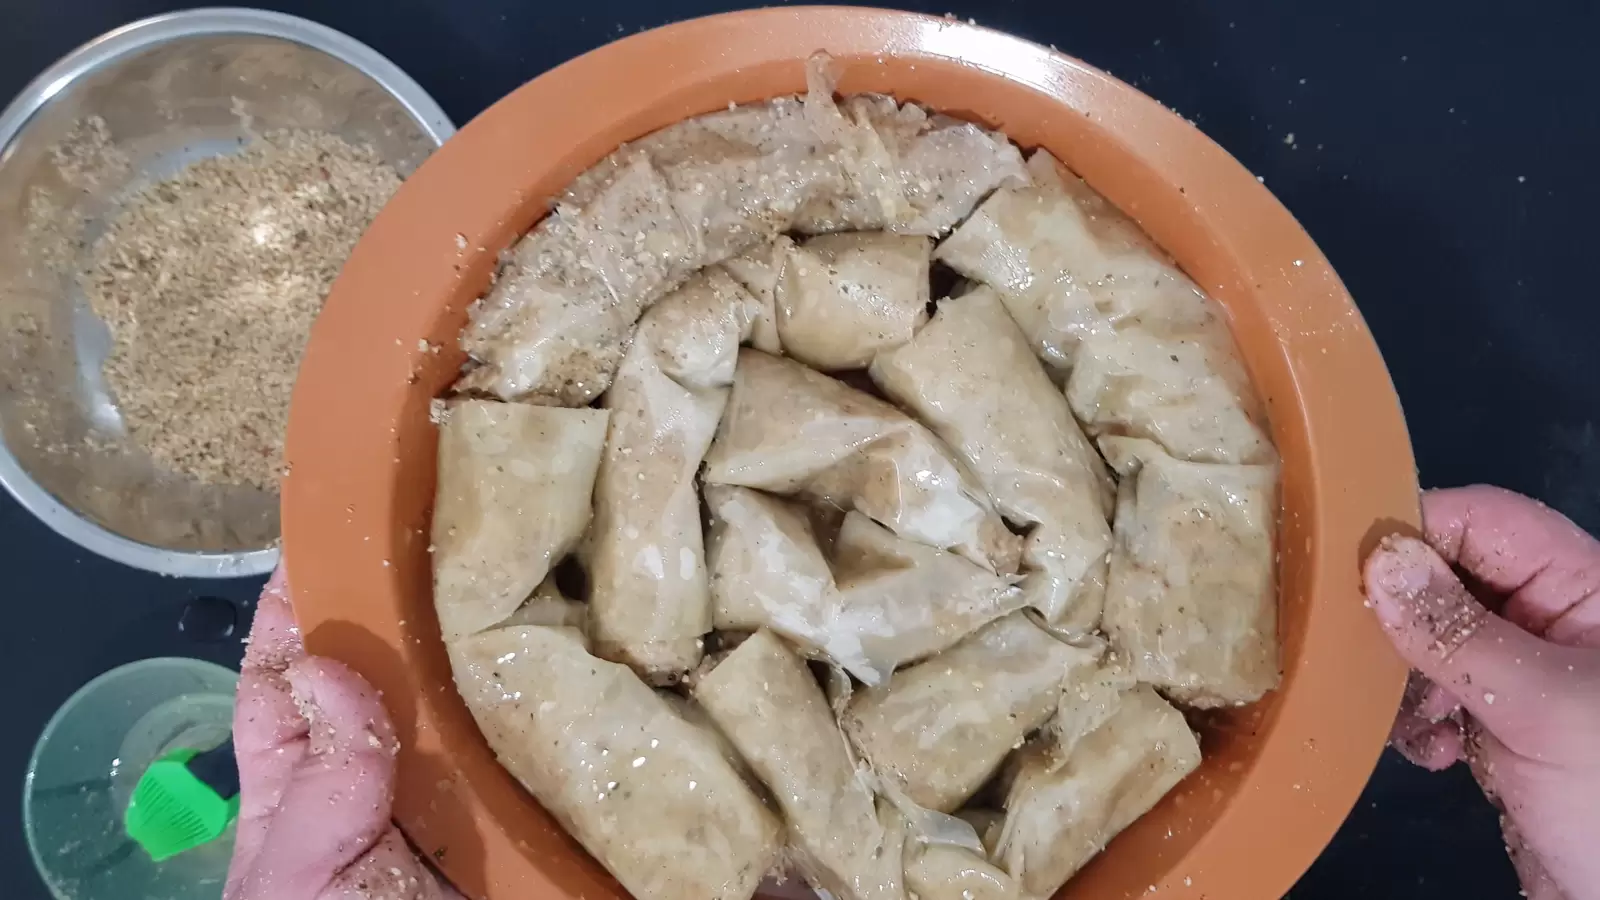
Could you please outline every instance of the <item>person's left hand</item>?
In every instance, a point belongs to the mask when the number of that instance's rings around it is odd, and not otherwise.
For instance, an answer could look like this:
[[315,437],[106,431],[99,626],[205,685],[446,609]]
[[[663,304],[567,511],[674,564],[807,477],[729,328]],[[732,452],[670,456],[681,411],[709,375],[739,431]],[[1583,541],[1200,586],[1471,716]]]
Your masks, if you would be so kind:
[[375,689],[346,666],[328,659],[305,655],[288,600],[281,568],[263,591],[250,637],[236,699],[233,732],[241,784],[237,836],[224,896],[226,900],[443,900],[458,896],[440,882],[414,854],[390,818],[397,743],[390,720]]

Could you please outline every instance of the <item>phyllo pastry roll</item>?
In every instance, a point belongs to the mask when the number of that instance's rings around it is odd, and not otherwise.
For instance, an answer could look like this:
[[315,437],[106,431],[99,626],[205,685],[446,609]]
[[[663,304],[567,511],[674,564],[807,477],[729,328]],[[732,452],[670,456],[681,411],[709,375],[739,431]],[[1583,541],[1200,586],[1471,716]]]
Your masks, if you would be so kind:
[[879,355],[869,370],[876,385],[928,426],[957,453],[1010,522],[1033,527],[1023,543],[1021,565],[1027,602],[1049,621],[1067,629],[1089,632],[1099,625],[1111,531],[1107,520],[1115,488],[1104,462],[1081,431],[1064,398],[1028,348],[1025,338],[992,289],[981,287],[962,296],[941,301],[936,315],[909,344]]
[[1026,185],[1028,177],[1018,150],[1005,137],[968,122],[928,112],[915,104],[901,105],[888,96],[866,94],[847,97],[828,115],[852,128],[862,147],[850,166],[852,189],[808,202],[793,226],[805,233],[882,229],[905,234],[941,236],[969,215],[979,202],[998,187]]
[[1177,702],[1202,708],[1250,703],[1277,686],[1280,677],[1277,626],[1276,557],[1276,467],[1194,463],[1173,459],[1151,441],[1110,437],[1102,442],[1108,458],[1122,475],[1103,622],[1107,634],[1137,681],[1154,685]]
[[590,656],[576,636],[558,629],[512,625],[449,643],[457,687],[499,761],[638,900],[748,900],[777,858],[782,845],[782,824],[745,782],[714,733],[686,720],[629,668]]
[[906,343],[928,318],[930,242],[927,238],[881,232],[852,232],[817,236],[790,247],[775,289],[777,330],[785,354],[821,371],[865,368],[878,352]]
[[1012,876],[980,854],[969,848],[944,844],[924,844],[908,847],[905,880],[909,892],[920,900],[1018,900],[1019,884]]
[[715,440],[706,456],[705,483],[745,486],[780,494],[800,494],[869,516],[902,537],[958,553],[998,573],[1014,573],[1021,540],[1007,529],[983,488],[932,432],[893,406],[797,363],[748,349],[741,352],[730,401]]
[[955,554],[898,537],[858,512],[847,513],[834,541],[832,563],[825,558],[803,511],[788,502],[744,488],[709,486],[706,493],[712,519],[709,555],[715,628],[743,632],[768,627],[798,645],[808,656],[827,659],[869,684],[881,684],[897,667],[945,650],[981,626],[1022,606],[1022,594],[1009,577],[1001,577]]
[[1216,317],[1210,303],[1189,278],[1142,231],[1137,224],[1042,149],[1028,158],[1029,186],[998,190],[936,249],[935,257],[968,278],[995,287],[1039,357],[1061,372],[1071,368],[1079,342],[1092,335],[1107,334],[1136,321],[1184,331]]
[[1023,898],[1046,900],[1116,836],[1143,815],[1201,763],[1200,746],[1181,714],[1149,686],[1139,686],[1122,695],[1111,716],[1066,752],[1047,739],[1030,745],[1018,752],[1007,766],[1005,816],[994,857],[1021,885]]
[[1072,646],[1043,631],[1019,611],[994,621],[943,653],[895,673],[886,685],[860,692],[851,701],[842,719],[846,734],[882,780],[917,806],[944,812],[954,811],[997,771],[1006,755],[1056,712],[1064,682],[1096,667],[1100,652]]
[[1112,435],[1154,440],[1179,460],[1236,464],[1271,463],[1277,458],[1264,427],[1265,417],[1224,324],[1220,321],[1207,328],[1163,334],[1138,325],[1082,341],[1064,392],[1068,402],[1091,436]]
[[437,483],[431,531],[435,605],[446,640],[484,630],[510,617],[565,555],[575,547],[591,518],[591,495],[603,447],[609,412],[586,409],[565,409],[471,400],[454,402],[440,428]]
[[740,343],[748,337],[759,307],[756,300],[723,270],[711,266],[647,311],[614,381],[602,401],[612,415],[594,492],[594,521],[582,551],[590,581],[591,625],[597,654],[630,665],[651,683],[672,682],[700,661],[702,637],[712,626],[696,476],[726,404]]
[[762,630],[743,642],[698,682],[693,695],[769,790],[786,820],[790,842],[801,871],[816,885],[842,900],[901,900],[901,837],[885,830],[878,817],[873,792],[864,784],[820,686],[803,660],[771,631]]

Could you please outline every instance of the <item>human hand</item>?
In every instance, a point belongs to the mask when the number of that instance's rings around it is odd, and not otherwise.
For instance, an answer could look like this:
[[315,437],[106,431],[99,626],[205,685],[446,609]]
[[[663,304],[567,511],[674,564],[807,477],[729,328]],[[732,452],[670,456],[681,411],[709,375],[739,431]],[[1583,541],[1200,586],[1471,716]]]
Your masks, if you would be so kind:
[[451,900],[458,897],[418,860],[390,818],[397,741],[376,689],[340,662],[305,655],[280,568],[262,593],[246,653],[235,707],[233,731],[240,777],[240,807],[235,845],[224,900]]
[[[1563,516],[1533,500],[1496,488],[1482,486],[1430,492],[1422,498],[1425,541],[1390,537],[1365,562],[1367,596],[1398,650],[1415,670],[1392,739],[1397,749],[1414,762],[1437,771],[1465,759],[1486,795],[1499,809],[1506,844],[1527,896],[1535,900],[1593,900],[1600,897],[1600,619],[1600,543]],[[1503,604],[1494,612],[1485,607],[1452,571],[1452,565],[1467,573]]]

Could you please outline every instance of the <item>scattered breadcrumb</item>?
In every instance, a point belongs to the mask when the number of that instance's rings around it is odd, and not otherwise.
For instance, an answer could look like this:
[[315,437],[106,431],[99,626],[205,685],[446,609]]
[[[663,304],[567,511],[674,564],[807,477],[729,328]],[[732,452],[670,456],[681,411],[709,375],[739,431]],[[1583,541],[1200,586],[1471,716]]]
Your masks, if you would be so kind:
[[104,373],[131,438],[160,464],[206,483],[246,484],[273,491],[284,469],[283,446],[290,392],[311,325],[331,284],[360,235],[400,183],[400,177],[371,150],[320,132],[293,131],[265,134],[236,154],[205,159],[133,194],[96,244],[81,282],[93,309],[110,327],[114,342]]

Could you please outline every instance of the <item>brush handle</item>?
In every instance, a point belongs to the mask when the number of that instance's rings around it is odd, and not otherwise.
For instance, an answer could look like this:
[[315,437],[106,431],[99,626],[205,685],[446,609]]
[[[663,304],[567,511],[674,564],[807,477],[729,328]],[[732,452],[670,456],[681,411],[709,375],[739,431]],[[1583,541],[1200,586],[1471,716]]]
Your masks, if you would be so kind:
[[185,764],[192,774],[211,788],[222,798],[229,799],[239,794],[240,782],[237,761],[232,736],[223,744],[194,756]]

